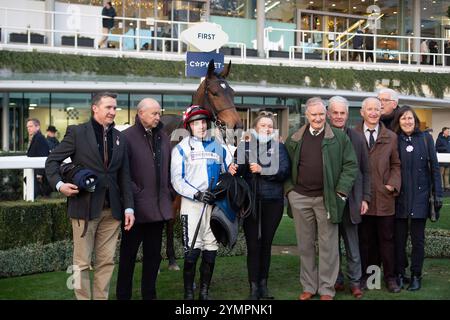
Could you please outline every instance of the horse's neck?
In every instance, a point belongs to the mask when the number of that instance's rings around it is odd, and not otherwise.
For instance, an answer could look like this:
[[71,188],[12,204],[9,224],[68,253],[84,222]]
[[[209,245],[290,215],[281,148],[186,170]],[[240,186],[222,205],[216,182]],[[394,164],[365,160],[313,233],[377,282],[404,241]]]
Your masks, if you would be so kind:
[[210,104],[206,96],[206,94],[205,81],[202,81],[195,94],[194,93],[192,104],[195,105],[199,105],[209,110],[212,110],[213,108]]

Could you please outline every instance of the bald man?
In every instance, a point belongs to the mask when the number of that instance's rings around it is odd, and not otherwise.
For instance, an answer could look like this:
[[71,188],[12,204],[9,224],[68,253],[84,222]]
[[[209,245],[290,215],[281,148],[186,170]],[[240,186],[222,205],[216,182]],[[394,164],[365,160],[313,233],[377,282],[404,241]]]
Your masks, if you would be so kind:
[[135,227],[128,231],[122,230],[122,235],[117,286],[116,291],[117,299],[128,300],[132,298],[132,283],[136,257],[139,246],[143,242],[143,265],[141,285],[142,299],[147,300],[156,299],[156,280],[161,260],[162,233],[165,222],[172,218],[172,203],[170,187],[170,160],[171,154],[169,137],[162,129],[162,123],[160,122],[161,110],[160,104],[155,99],[148,98],[141,100],[137,107],[137,113],[134,125],[124,131],[127,142],[127,148],[130,165],[130,171],[135,210]]

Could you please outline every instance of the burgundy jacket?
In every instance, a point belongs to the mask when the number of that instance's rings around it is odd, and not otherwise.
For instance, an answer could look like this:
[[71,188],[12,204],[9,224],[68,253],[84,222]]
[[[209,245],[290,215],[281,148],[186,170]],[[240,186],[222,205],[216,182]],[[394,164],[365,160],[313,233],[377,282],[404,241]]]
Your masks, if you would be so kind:
[[131,181],[132,188],[134,199],[134,206],[136,223],[147,223],[152,222],[165,221],[173,218],[172,209],[172,199],[170,179],[170,169],[171,153],[169,137],[162,129],[162,123],[160,122],[157,127],[152,130],[153,142],[151,143],[148,134],[137,116],[135,124],[124,131],[127,142]]

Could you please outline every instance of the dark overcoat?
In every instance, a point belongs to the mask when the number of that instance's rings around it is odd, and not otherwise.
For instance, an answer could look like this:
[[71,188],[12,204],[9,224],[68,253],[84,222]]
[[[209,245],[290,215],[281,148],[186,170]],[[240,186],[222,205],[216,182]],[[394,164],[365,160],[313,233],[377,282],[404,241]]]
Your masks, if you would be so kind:
[[[161,221],[165,221],[173,218],[172,211],[172,200],[170,180],[170,173],[171,151],[169,138],[166,133],[162,130],[163,124],[160,122],[157,127],[152,130],[153,137],[150,137],[137,116],[135,124],[124,131],[127,142],[128,155],[130,166],[131,183],[133,193],[136,223],[144,223]],[[149,139],[153,140],[152,144]]]
[[400,194],[396,201],[396,218],[408,218],[425,219],[428,217],[430,192],[433,185],[436,197],[442,198],[442,188],[438,162],[434,146],[433,138],[429,133],[425,133],[417,130],[409,137],[402,133],[399,136],[398,148],[401,161],[402,185]]

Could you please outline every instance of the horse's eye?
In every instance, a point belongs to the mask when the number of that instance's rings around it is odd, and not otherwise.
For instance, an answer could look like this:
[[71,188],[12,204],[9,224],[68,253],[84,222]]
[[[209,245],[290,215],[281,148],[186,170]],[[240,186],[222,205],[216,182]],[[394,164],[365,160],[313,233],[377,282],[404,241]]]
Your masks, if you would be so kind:
[[216,92],[212,92],[211,90],[211,94],[214,96],[218,96],[218,93]]

